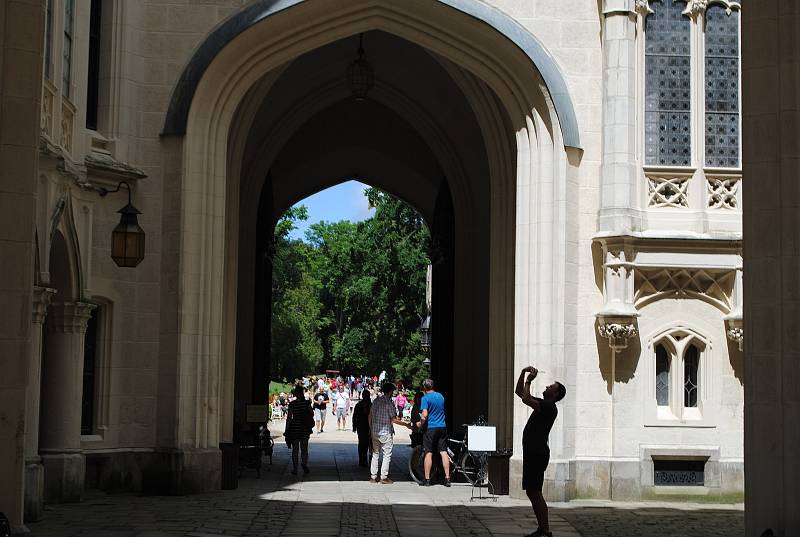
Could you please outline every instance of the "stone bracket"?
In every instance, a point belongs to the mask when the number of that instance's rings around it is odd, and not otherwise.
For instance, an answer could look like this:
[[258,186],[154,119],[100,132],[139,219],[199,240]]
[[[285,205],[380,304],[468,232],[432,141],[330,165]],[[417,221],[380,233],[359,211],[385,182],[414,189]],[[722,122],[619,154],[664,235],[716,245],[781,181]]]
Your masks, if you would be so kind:
[[740,351],[744,351],[744,330],[743,319],[739,317],[730,317],[725,319],[726,334],[729,340],[736,342]]
[[598,328],[598,334],[603,338],[608,340],[609,345],[612,350],[617,351],[627,348],[628,340],[638,336],[638,330],[635,315],[605,315],[601,313],[597,315]]

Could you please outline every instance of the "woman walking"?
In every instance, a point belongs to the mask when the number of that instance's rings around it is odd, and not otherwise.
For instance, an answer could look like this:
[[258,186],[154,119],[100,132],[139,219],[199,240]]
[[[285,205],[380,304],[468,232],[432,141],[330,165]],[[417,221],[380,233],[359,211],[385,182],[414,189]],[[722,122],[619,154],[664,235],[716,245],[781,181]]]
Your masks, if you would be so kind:
[[292,474],[297,476],[298,459],[298,455],[301,455],[302,464],[302,468],[305,474],[309,474],[308,459],[308,446],[309,438],[314,422],[314,418],[311,406],[311,402],[305,398],[303,386],[298,384],[293,391],[295,398],[288,406],[286,427],[284,435],[292,450],[292,457],[293,467]]

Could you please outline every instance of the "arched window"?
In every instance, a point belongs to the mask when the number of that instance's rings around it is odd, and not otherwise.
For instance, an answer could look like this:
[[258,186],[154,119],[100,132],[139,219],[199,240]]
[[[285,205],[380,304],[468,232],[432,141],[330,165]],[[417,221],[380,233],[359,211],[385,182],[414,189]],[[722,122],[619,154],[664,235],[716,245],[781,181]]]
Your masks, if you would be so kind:
[[64,33],[63,40],[62,87],[62,92],[65,97],[71,97],[71,93],[73,64],[73,43],[75,7],[74,0],[65,0],[64,7],[64,20],[63,29]]
[[663,344],[656,345],[656,399],[658,406],[669,406],[669,384],[671,356]]
[[686,348],[683,359],[684,367],[684,377],[683,381],[684,399],[683,408],[697,408],[699,357],[698,348],[693,344],[689,344]]
[[739,12],[721,4],[710,4],[705,13],[704,51],[705,55],[705,165],[709,167],[736,168],[740,167],[740,125],[739,102],[740,87],[739,82],[740,67],[739,26]]
[[652,345],[653,353],[653,389],[650,396],[655,403],[655,414],[657,420],[695,420],[702,419],[703,381],[702,383],[703,359],[707,345],[699,336],[686,329],[679,328],[661,335]]
[[691,166],[691,70],[690,19],[682,13],[686,6],[682,0],[653,0],[650,5],[653,11],[646,19],[645,60],[645,164],[652,165]]

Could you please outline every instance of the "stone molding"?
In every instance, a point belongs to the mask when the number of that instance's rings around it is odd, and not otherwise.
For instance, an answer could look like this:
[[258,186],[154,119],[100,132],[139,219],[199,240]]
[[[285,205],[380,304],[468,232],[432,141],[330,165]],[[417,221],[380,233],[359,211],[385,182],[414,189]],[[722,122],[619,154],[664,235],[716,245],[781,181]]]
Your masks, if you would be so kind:
[[34,286],[33,295],[32,322],[36,324],[42,324],[47,314],[47,309],[50,304],[52,297],[56,294],[56,290],[51,288],[46,287]]
[[85,333],[88,321],[91,315],[91,311],[96,308],[95,304],[80,302],[67,302],[63,303],[51,303],[49,312],[52,320],[47,326],[51,332],[79,334]]

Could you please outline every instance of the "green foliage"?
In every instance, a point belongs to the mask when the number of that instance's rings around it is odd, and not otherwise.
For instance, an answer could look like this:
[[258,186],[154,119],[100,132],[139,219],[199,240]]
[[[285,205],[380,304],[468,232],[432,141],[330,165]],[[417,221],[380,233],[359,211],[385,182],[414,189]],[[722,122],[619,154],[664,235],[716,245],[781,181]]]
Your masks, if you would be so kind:
[[366,195],[375,214],[363,222],[322,222],[312,225],[306,233],[306,241],[289,240],[288,236],[297,221],[307,219],[307,212],[303,206],[288,211],[276,227],[276,246],[273,267],[273,295],[272,354],[273,376],[292,378],[318,370],[337,369],[345,373],[371,373],[386,369],[391,378],[401,378],[412,383],[421,382],[425,375],[419,343],[418,326],[426,313],[425,298],[427,255],[429,233],[420,216],[405,203],[376,189],[367,189]]

